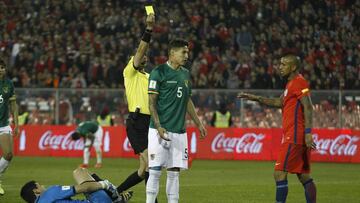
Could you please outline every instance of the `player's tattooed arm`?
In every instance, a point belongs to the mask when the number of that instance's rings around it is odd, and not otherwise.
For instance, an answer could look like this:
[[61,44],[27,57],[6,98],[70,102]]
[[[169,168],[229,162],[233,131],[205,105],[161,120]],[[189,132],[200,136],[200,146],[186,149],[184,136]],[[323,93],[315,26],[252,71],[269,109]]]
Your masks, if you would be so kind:
[[154,122],[155,127],[157,128],[161,127],[159,118],[156,107],[157,100],[158,98],[158,94],[149,94],[149,109],[151,114],[151,118]]
[[192,119],[195,123],[198,128],[201,124],[202,126],[202,124],[195,110],[195,107],[191,99],[190,98],[187,104],[187,111],[191,117]]
[[304,114],[305,124],[305,128],[312,128],[312,119],[313,107],[312,102],[310,96],[305,96],[300,99],[300,100],[304,108]]
[[306,129],[310,129],[309,133],[308,131],[307,133],[305,129],[305,142],[305,143],[307,147],[314,149],[316,149],[316,144],[313,139],[311,131],[312,125],[312,119],[313,107],[312,102],[310,96],[305,96],[300,99],[300,101],[304,108],[304,112],[305,128]]
[[162,127],[161,126],[160,120],[158,115],[156,107],[158,96],[158,94],[149,94],[149,106],[151,117],[152,121],[153,120],[155,127],[156,128],[158,132],[160,137],[165,140],[170,141],[166,135],[166,131],[167,130]]
[[187,104],[187,111],[198,128],[199,128],[200,132],[200,137],[203,138],[207,135],[207,131],[206,130],[199,118],[195,110],[195,107],[191,99],[190,98]]
[[281,108],[282,106],[282,104],[283,96],[282,96],[278,98],[270,98],[264,97],[257,95],[246,93],[239,93],[237,97],[237,98],[241,98],[249,100],[256,101],[260,103],[268,106]]
[[14,132],[13,132],[15,136],[18,136],[19,134],[18,117],[18,106],[16,100],[17,99],[13,99],[11,100],[10,101],[10,110],[12,114],[15,127],[14,128]]
[[281,108],[282,107],[282,103],[281,98],[268,98],[260,96],[257,96],[257,101],[262,104],[264,104],[268,106]]

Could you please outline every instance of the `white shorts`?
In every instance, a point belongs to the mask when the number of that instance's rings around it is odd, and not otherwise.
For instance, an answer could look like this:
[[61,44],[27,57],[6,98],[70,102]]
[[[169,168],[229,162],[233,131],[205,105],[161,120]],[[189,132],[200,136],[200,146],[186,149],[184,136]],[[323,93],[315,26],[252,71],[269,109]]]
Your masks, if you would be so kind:
[[172,141],[166,141],[160,138],[157,130],[149,127],[148,140],[148,151],[149,167],[153,167],[160,166],[167,168],[174,168],[176,167],[184,170],[188,168],[188,148],[187,133],[180,133],[182,134],[177,133],[167,132],[167,136]]
[[[99,126],[97,131],[95,132],[94,137],[95,137],[94,140],[93,146],[96,147],[100,147],[102,146],[103,130],[101,126]],[[89,146],[91,143],[91,139],[86,138],[85,141],[85,146]]]
[[9,126],[3,126],[5,127],[0,127],[0,135],[11,135],[12,133],[12,128]]

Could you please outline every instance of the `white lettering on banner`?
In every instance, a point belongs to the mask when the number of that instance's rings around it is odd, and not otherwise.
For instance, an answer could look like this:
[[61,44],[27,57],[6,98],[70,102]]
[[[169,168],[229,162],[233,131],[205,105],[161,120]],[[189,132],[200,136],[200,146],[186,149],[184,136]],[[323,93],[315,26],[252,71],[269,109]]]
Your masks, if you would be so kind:
[[314,142],[316,143],[317,147],[317,148],[316,152],[322,155],[330,154],[331,155],[340,155],[351,156],[355,156],[358,147],[356,143],[360,138],[356,136],[352,136],[345,134],[341,134],[335,138],[333,139],[319,139],[319,138],[318,134],[313,134]]
[[222,132],[215,136],[211,146],[212,151],[216,153],[222,151],[231,153],[232,152],[248,154],[257,154],[261,153],[263,144],[261,141],[265,138],[265,134],[246,133],[241,137],[225,137],[225,134]]
[[104,147],[104,152],[109,152],[110,150],[110,140],[109,131],[107,131],[105,132],[104,141],[104,146],[103,149]]
[[133,150],[131,145],[127,137],[126,137],[124,141],[123,146],[124,151],[129,152]]
[[197,152],[197,143],[196,132],[193,132],[191,136],[190,145],[190,153],[194,154],[195,153]]
[[19,149],[20,151],[24,151],[26,148],[26,137],[25,130],[22,130],[21,133],[20,138]]
[[38,146],[40,150],[52,149],[55,150],[83,150],[84,146],[84,143],[82,139],[78,140],[75,141],[71,139],[71,135],[74,131],[70,131],[68,134],[64,135],[54,135],[51,130],[47,130],[40,138]]

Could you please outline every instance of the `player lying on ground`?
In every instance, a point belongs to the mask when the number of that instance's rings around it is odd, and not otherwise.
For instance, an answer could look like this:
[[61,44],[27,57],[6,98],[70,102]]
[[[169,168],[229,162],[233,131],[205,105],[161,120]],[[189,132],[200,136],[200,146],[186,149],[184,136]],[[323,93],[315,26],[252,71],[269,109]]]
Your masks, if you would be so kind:
[[[83,168],[78,168],[73,172],[73,176],[77,184],[78,185],[72,186],[68,186],[54,185],[47,188],[35,181],[30,181],[25,184],[21,189],[21,196],[26,202],[31,203],[51,203],[55,202],[70,203],[125,203],[132,197],[132,192],[125,192],[121,194],[118,194],[114,185],[107,180],[102,180],[95,174],[91,175],[87,169]],[[86,197],[86,200],[73,200],[70,198],[80,193],[84,193]]]

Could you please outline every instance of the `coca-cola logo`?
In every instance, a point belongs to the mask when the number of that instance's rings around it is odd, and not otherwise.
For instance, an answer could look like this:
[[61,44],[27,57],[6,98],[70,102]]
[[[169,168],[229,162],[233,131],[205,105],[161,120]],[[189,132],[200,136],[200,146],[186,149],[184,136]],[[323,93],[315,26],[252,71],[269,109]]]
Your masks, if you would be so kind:
[[253,154],[257,154],[261,153],[263,145],[263,143],[259,141],[264,140],[265,136],[265,135],[261,134],[249,133],[245,133],[243,136],[239,137],[226,137],[224,133],[222,132],[215,136],[211,146],[212,151],[216,153],[221,152],[226,152],[230,153],[235,151],[236,153]]
[[126,137],[124,141],[123,146],[124,151],[129,152],[133,150],[131,145],[127,137]]
[[55,135],[51,130],[47,130],[49,131],[44,132],[39,141],[38,146],[40,150],[52,149],[55,150],[83,150],[84,146],[84,143],[82,139],[78,140],[75,141],[71,139],[71,135],[74,131],[70,131],[68,134],[64,135]]
[[358,147],[356,143],[360,138],[356,136],[351,136],[346,134],[342,134],[332,139],[319,139],[319,138],[318,134],[313,134],[314,142],[315,142],[317,146],[317,150],[316,152],[322,155],[328,155],[326,154],[335,155],[355,156]]

